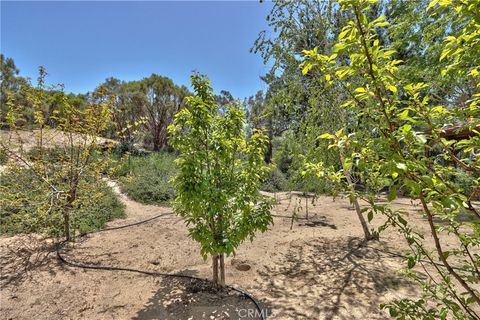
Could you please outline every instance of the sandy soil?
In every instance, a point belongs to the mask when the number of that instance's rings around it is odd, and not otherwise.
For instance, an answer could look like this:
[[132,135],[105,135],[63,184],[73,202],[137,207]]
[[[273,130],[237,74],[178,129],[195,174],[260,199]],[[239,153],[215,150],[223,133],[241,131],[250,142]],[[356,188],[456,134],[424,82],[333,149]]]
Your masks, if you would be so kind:
[[[68,145],[71,138],[75,146],[76,145],[83,144],[85,140],[90,141],[91,138],[83,135],[72,133],[70,137],[69,133],[53,129],[44,129],[43,131],[37,130],[19,130],[15,131],[9,130],[0,130],[0,145],[5,147],[12,151],[19,150],[28,151],[37,146],[41,140],[43,147],[56,147]],[[97,144],[104,145],[114,145],[119,143],[114,140],[101,137],[96,137],[95,139]]]
[[[239,248],[237,256],[227,258],[226,282],[244,289],[256,297],[268,311],[269,319],[385,319],[388,315],[379,309],[379,304],[395,297],[418,295],[419,289],[398,275],[397,271],[403,264],[402,260],[383,251],[401,252],[406,242],[393,231],[387,231],[379,241],[371,242],[366,246],[359,246],[362,234],[357,218],[347,200],[319,197],[313,206],[308,198],[308,219],[305,219],[305,199],[294,195],[290,200],[287,194],[276,194],[280,199],[274,210],[274,224],[268,232],[258,235],[252,243],[246,242]],[[2,287],[0,313],[6,319],[249,319],[247,310],[254,310],[253,304],[240,295],[229,292],[214,293],[206,284],[116,271],[84,270],[63,265],[57,260],[53,248],[38,236],[0,237],[1,264],[2,270],[1,283]],[[184,222],[173,214],[130,228],[92,234],[65,250],[65,256],[72,260],[93,264],[126,267],[159,272],[174,272],[210,278],[210,261],[202,261],[197,243],[189,239]],[[127,218],[111,222],[109,226],[119,226],[142,220],[172,210],[168,208],[140,204],[120,195],[126,206]],[[394,203],[408,210],[418,229],[428,228],[416,204],[405,198]],[[300,219],[292,222],[290,217],[295,209]]]

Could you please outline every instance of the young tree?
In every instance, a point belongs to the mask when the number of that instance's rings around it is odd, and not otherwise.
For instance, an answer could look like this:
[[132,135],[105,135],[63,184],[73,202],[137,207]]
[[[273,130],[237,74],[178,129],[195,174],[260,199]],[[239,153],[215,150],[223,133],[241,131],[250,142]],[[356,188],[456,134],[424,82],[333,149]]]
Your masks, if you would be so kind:
[[[428,90],[430,83],[412,83],[398,71],[402,61],[394,59],[395,51],[381,46],[377,33],[381,28],[389,25],[383,16],[370,21],[367,16],[372,0],[340,0],[343,10],[349,11],[353,18],[340,33],[332,55],[319,54],[316,49],[305,51],[304,74],[315,70],[327,84],[342,86],[351,98],[342,106],[362,117],[365,122],[376,129],[368,134],[358,131],[347,134],[327,134],[322,137],[334,140],[332,147],[339,149],[342,156],[343,170],[328,173],[338,181],[346,179],[353,166],[383,187],[389,188],[388,201],[394,200],[400,190],[419,200],[429,229],[429,235],[420,235],[406,213],[389,205],[377,202],[374,193],[355,191],[355,196],[366,201],[369,220],[376,214],[386,215],[387,219],[381,230],[391,226],[403,234],[411,251],[408,255],[405,273],[423,287],[423,296],[418,300],[400,299],[385,305],[391,315],[403,319],[421,318],[426,319],[479,319],[480,296],[477,287],[480,276],[480,257],[478,253],[480,242],[479,206],[472,201],[480,189],[480,92],[480,29],[477,0],[455,1],[432,1],[427,9],[452,11],[450,25],[462,22],[463,28],[445,39],[440,60],[447,59],[451,62],[438,76],[450,74],[468,77],[475,82],[476,94],[470,97],[466,106],[444,106],[432,101]],[[412,270],[417,265],[424,269],[427,279]],[[318,164],[309,165],[320,174],[325,168]]]
[[[42,209],[39,215],[50,215],[55,212],[59,212],[63,219],[63,233],[67,241],[72,240],[71,219],[71,211],[78,203],[81,185],[92,181],[96,181],[105,163],[104,159],[96,156],[98,149],[98,139],[102,132],[107,129],[111,118],[111,107],[112,101],[105,98],[102,90],[98,90],[86,108],[78,108],[63,91],[56,91],[55,100],[55,108],[50,116],[55,123],[55,128],[50,127],[46,121],[46,112],[45,105],[50,103],[44,80],[46,73],[44,69],[40,67],[40,75],[37,87],[28,86],[24,88],[26,97],[33,110],[34,125],[20,121],[25,107],[17,104],[11,98],[7,98],[7,109],[5,117],[10,131],[0,141],[0,148],[11,160],[8,164],[7,170],[28,170],[35,179],[34,183],[35,189],[42,189],[47,196],[40,205]],[[16,199],[17,195],[11,194],[12,199]]]
[[185,107],[175,116],[174,123],[169,127],[170,143],[180,154],[176,162],[180,170],[174,181],[177,196],[173,204],[177,213],[185,218],[191,237],[200,243],[202,256],[205,260],[208,255],[212,255],[213,281],[217,284],[223,285],[225,281],[224,255],[234,254],[237,247],[247,238],[252,240],[257,230],[264,232],[273,221],[270,214],[271,202],[259,194],[258,189],[266,169],[263,159],[267,137],[261,132],[256,130],[248,141],[244,132],[244,113],[235,103],[223,107],[223,112],[219,114],[219,106],[215,103],[213,91],[209,81],[204,75],[194,74],[191,78],[196,95],[185,98]]

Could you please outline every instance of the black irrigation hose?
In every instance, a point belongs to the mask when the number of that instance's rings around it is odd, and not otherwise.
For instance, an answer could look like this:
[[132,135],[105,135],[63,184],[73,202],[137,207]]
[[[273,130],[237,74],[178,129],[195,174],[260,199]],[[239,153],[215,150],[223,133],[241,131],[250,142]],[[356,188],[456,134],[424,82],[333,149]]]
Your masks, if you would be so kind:
[[[64,264],[72,267],[96,270],[119,271],[131,272],[153,276],[190,279],[205,282],[210,282],[209,279],[187,275],[167,273],[155,272],[140,270],[131,268],[117,267],[112,266],[90,265],[68,260],[63,257],[60,251],[67,242],[66,240],[56,243],[56,250],[57,258]],[[116,230],[139,225],[173,213],[174,212],[167,212],[141,221],[126,225],[116,227],[112,227],[98,230],[89,233],[81,234],[84,236],[95,233]],[[261,320],[266,320],[266,315],[254,297],[247,292],[239,288],[229,285],[225,285],[226,288],[237,292],[243,295],[253,302],[260,314]]]

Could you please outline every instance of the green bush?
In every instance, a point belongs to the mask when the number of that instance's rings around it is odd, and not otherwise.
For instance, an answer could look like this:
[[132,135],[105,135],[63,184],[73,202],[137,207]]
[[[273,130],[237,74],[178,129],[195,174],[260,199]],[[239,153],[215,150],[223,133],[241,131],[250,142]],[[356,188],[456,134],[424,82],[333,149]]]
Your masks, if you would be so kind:
[[126,193],[133,200],[148,204],[166,204],[175,197],[174,189],[170,181],[177,171],[174,161],[175,157],[171,154],[163,152],[159,152],[144,156],[129,156],[123,157],[113,171],[113,175],[119,180],[122,191]]
[[87,233],[104,227],[107,222],[117,218],[125,217],[124,206],[117,197],[111,188],[102,181],[102,182],[85,194],[90,200],[86,200],[82,206],[75,209],[73,216],[73,222],[74,228],[78,230],[81,233]]
[[288,179],[287,188],[291,190],[321,194],[330,194],[331,192],[332,186],[331,182],[328,181],[322,177],[305,176],[301,175],[300,169],[297,169],[297,171],[293,172]]
[[269,171],[267,176],[263,182],[261,188],[261,190],[269,192],[271,192],[286,191],[288,187],[288,183],[286,178],[284,174],[278,167],[274,166],[270,166]]
[[[60,235],[63,230],[63,218],[60,211],[50,204],[51,198],[47,186],[41,184],[30,170],[7,170],[0,175],[0,234],[10,234],[38,232],[53,235]],[[72,223],[72,228],[81,233],[89,232],[101,228],[110,220],[124,216],[123,205],[103,180],[86,182],[80,185],[77,201],[71,211]]]

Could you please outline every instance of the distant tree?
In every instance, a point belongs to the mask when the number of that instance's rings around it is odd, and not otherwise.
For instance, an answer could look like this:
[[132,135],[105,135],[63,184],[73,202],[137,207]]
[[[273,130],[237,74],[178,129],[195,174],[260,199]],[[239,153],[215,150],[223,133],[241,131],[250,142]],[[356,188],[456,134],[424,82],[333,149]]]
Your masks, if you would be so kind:
[[19,103],[25,102],[20,90],[22,86],[26,85],[27,83],[26,79],[19,76],[20,70],[16,66],[13,59],[5,57],[3,54],[0,54],[0,109],[1,113],[0,122],[1,120],[0,126],[6,126],[6,121],[5,116],[7,112],[7,101],[8,97],[15,100]]
[[0,96],[4,102],[6,98],[4,93],[8,91],[13,92],[20,90],[19,74],[19,70],[16,66],[13,59],[5,57],[3,54],[0,54],[0,82],[1,80],[0,89]]
[[153,145],[153,150],[157,151],[167,147],[167,127],[172,123],[174,114],[180,110],[183,106],[183,99],[188,93],[187,87],[179,86],[173,83],[171,79],[154,74],[149,77],[141,80],[125,82],[115,78],[108,78],[99,87],[107,93],[113,100],[113,120],[109,135],[120,140],[126,148],[131,148],[137,136],[143,136],[143,143]]
[[[331,53],[334,39],[340,31],[340,27],[345,18],[335,1],[302,0],[300,1],[274,1],[272,9],[267,17],[267,23],[274,32],[261,31],[250,51],[260,54],[271,67],[267,74],[262,78],[268,86],[264,99],[262,117],[269,128],[268,133],[270,137],[281,136],[284,131],[291,130],[298,142],[301,153],[308,153],[307,145],[316,144],[325,145],[311,134],[312,128],[317,127],[320,132],[328,130],[339,130],[346,122],[352,120],[338,107],[345,98],[345,93],[339,88],[334,87],[326,88],[316,77],[301,73],[302,51],[316,47],[319,52]],[[326,163],[338,165],[338,161],[326,151],[322,160]],[[270,161],[272,152],[267,152],[266,160]]]
[[134,96],[134,100],[138,107],[142,107],[145,118],[145,126],[151,135],[153,146],[153,150],[157,151],[167,146],[167,127],[172,123],[174,115],[183,107],[183,99],[189,93],[185,86],[180,87],[175,85],[171,79],[153,74],[151,76],[135,83],[134,86],[143,94]]
[[235,99],[231,93],[229,91],[225,90],[221,90],[219,95],[215,95],[214,99],[216,104],[217,104],[222,108],[227,105],[234,102],[235,100]]
[[118,139],[122,143],[125,148],[130,149],[133,147],[136,131],[143,122],[144,116],[142,105],[136,102],[142,100],[138,97],[142,95],[135,83],[137,82],[125,82],[115,78],[111,77],[105,80],[96,90],[104,90],[105,94],[109,96],[113,102],[112,109],[112,127],[109,131],[109,137]]
[[209,80],[204,76],[195,73],[191,78],[196,95],[185,98],[185,107],[175,117],[174,123],[169,127],[171,138],[170,143],[180,153],[177,162],[180,171],[174,180],[177,195],[174,204],[175,211],[185,219],[191,237],[200,243],[202,256],[205,260],[208,255],[212,255],[213,282],[223,285],[225,281],[224,255],[234,254],[237,247],[247,238],[252,240],[257,230],[266,231],[272,220],[270,213],[271,202],[258,193],[262,177],[266,171],[263,159],[267,137],[257,129],[248,140],[244,131],[244,112],[235,104],[225,105],[223,112],[219,112],[219,105],[215,103],[214,95]]
[[245,103],[247,111],[247,120],[252,129],[261,129],[265,131],[268,138],[268,142],[266,151],[264,159],[266,163],[271,163],[273,154],[273,143],[272,143],[274,135],[278,135],[281,133],[275,130],[274,124],[275,118],[274,114],[274,110],[267,105],[267,102],[263,91],[259,91],[253,96],[251,96],[246,99]]

